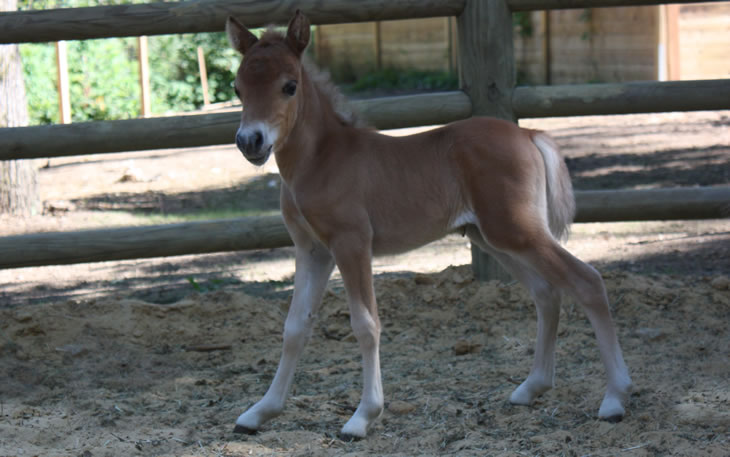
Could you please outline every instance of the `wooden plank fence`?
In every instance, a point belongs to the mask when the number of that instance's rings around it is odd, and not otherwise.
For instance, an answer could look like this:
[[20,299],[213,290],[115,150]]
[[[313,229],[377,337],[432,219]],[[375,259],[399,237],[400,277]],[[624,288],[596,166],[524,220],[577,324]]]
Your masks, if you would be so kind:
[[[650,5],[665,3],[696,3],[700,1],[630,0],[336,0],[325,2],[314,0],[214,0],[0,13],[0,43],[37,42],[110,37],[217,31],[222,29],[228,14],[244,19],[250,28],[287,21],[298,7],[307,13],[314,24],[375,21],[423,17],[457,16],[460,40],[462,91],[404,97],[392,97],[355,102],[375,127],[390,128],[443,123],[473,115],[489,115],[514,120],[531,117],[720,109],[730,109],[730,80],[526,87],[514,87],[514,62],[510,12],[549,9]],[[290,244],[280,218],[274,217],[61,233],[31,234],[0,238],[0,268],[70,263],[274,247]],[[231,143],[240,113],[227,113],[150,119],[0,129],[0,160],[45,157]],[[730,216],[730,187],[628,191],[577,192],[578,222],[636,220],[714,218]],[[474,261],[476,276],[484,278],[489,261],[475,252]]]

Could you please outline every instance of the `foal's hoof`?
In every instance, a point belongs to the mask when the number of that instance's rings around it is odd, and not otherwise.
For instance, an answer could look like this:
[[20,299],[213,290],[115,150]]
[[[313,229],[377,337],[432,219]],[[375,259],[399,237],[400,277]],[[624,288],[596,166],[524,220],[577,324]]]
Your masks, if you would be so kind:
[[623,417],[623,415],[613,415],[611,416],[605,417],[601,417],[600,419],[610,423],[618,423],[622,421]]
[[253,435],[257,433],[257,430],[253,429],[237,424],[236,424],[234,428],[233,433],[240,434]]
[[340,432],[338,434],[339,439],[346,442],[353,442],[362,440],[364,437],[354,435],[346,433]]

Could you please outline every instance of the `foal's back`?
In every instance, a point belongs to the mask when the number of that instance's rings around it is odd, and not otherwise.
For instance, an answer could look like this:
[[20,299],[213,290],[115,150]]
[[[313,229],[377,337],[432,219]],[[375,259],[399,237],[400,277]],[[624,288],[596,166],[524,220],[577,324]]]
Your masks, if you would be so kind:
[[[523,129],[512,123],[492,118],[471,118],[428,131],[404,137],[393,137],[362,129],[348,129],[326,143],[322,162],[318,163],[306,179],[310,186],[327,190],[327,208],[339,208],[345,218],[366,218],[373,231],[373,249],[376,254],[402,252],[433,241],[462,226],[475,222],[472,215],[474,199],[495,201],[495,205],[508,203],[516,207],[536,197],[524,193],[526,180],[535,182],[527,188],[537,190],[544,187],[544,168],[541,155],[531,140],[531,131]],[[322,204],[322,198],[317,198],[318,204]]]

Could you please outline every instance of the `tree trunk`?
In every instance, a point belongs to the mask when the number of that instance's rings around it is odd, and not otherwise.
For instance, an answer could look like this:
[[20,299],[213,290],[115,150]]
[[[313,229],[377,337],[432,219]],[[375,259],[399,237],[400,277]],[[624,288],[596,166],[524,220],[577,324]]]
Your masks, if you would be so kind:
[[[0,161],[0,213],[8,213],[20,215],[30,215],[38,212],[40,205],[37,180],[37,174],[34,161],[30,160],[19,160],[15,161]],[[21,62],[18,45],[0,45],[0,127],[13,127],[24,126],[28,124],[28,116]],[[17,7],[17,0],[0,0],[0,11],[15,11]]]

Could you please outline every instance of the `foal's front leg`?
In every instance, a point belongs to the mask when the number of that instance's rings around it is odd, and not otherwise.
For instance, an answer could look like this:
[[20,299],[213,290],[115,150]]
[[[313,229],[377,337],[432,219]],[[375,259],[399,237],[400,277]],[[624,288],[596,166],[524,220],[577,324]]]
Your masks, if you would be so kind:
[[254,433],[266,422],[282,412],[293,379],[295,368],[303,350],[311,335],[312,328],[325,288],[334,266],[334,262],[331,255],[322,245],[309,245],[305,247],[297,247],[296,254],[295,287],[293,297],[285,324],[284,331],[282,356],[275,376],[270,387],[262,399],[237,418],[234,433]]
[[341,429],[341,435],[345,438],[366,438],[368,428],[382,413],[384,404],[379,357],[380,322],[378,316],[373,284],[370,245],[370,239],[359,233],[350,235],[341,235],[332,245],[332,251],[343,279],[347,294],[353,333],[358,341],[362,355],[363,373],[363,389],[360,403],[354,414]]

